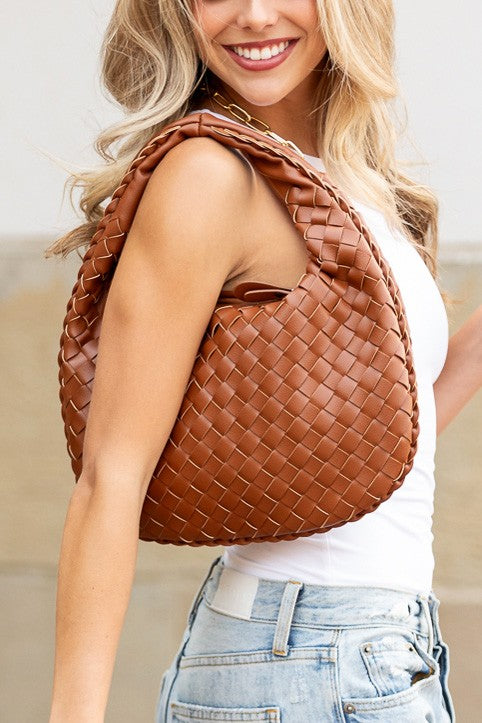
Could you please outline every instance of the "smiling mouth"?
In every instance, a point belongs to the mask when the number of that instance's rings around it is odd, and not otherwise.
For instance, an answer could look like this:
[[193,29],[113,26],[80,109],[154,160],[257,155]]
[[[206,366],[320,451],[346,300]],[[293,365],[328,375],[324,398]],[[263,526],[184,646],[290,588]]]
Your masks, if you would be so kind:
[[286,40],[268,41],[235,45],[228,45],[224,47],[235,53],[238,57],[253,61],[268,60],[284,53],[289,46],[294,43],[298,39],[288,39]]

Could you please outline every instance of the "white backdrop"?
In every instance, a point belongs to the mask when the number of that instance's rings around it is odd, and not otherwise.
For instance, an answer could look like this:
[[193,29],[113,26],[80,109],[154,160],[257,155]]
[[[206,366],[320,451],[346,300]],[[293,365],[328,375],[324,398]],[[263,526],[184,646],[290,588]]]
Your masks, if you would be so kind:
[[[34,236],[56,236],[78,222],[66,198],[62,204],[62,189],[66,174],[40,152],[40,148],[71,163],[82,165],[99,162],[91,144],[100,129],[120,116],[120,112],[102,94],[100,89],[98,48],[115,0],[36,0],[17,0],[3,6],[0,12],[0,60],[3,71],[2,88],[0,149],[3,170],[0,199],[0,240],[2,247],[22,244],[23,239]],[[413,174],[432,185],[441,200],[441,238],[443,243],[482,240],[479,216],[482,160],[480,137],[482,114],[480,26],[482,22],[482,5],[479,0],[465,0],[460,4],[443,0],[395,0],[397,11],[397,68],[408,111],[410,137],[429,166],[413,170]],[[420,154],[411,149],[412,158],[420,160]]]

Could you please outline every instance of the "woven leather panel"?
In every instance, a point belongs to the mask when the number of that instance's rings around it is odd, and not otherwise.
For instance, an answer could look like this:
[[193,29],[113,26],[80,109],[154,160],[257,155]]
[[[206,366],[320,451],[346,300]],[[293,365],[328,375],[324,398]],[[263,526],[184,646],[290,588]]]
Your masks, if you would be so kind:
[[293,539],[334,528],[374,510],[400,486],[412,466],[418,433],[418,410],[409,331],[399,290],[388,266],[362,218],[324,174],[317,171],[293,151],[259,133],[208,114],[194,113],[167,127],[140,152],[114,194],[84,256],[67,308],[58,360],[62,415],[73,470],[77,481],[82,469],[82,452],[104,304],[115,267],[149,177],[163,156],[186,137],[208,136],[244,152],[282,200],[307,244],[307,268],[296,289],[257,296],[249,282],[226,301],[221,295],[201,343],[175,424],[150,481],[140,520],[139,538],[165,544],[212,545]]

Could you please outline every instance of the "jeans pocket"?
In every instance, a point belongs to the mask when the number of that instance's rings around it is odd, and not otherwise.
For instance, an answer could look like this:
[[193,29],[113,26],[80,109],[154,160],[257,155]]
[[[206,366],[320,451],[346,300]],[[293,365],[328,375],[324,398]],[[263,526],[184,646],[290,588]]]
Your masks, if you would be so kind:
[[447,723],[449,717],[443,706],[439,663],[428,649],[427,640],[418,639],[414,631],[406,629],[385,630],[371,630],[371,635],[358,644],[358,659],[360,668],[364,670],[365,686],[362,678],[358,678],[360,685],[358,695],[355,691],[353,685],[349,686],[350,692],[342,697],[341,703],[345,721],[352,723],[365,723],[376,720],[385,721],[392,720],[407,723],[417,723],[423,720],[432,720],[438,723]]

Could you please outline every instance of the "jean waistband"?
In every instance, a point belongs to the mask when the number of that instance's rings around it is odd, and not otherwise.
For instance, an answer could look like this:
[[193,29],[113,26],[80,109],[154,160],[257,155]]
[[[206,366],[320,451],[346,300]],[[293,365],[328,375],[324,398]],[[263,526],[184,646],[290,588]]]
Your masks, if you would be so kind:
[[275,623],[279,629],[286,632],[293,625],[324,628],[363,627],[375,625],[402,626],[427,637],[429,650],[438,642],[440,635],[438,616],[439,601],[432,592],[428,595],[414,594],[401,590],[377,587],[334,586],[309,584],[294,580],[283,581],[266,579],[240,572],[225,566],[219,556],[213,563],[198,594],[197,601],[202,595],[212,609],[238,618]]

